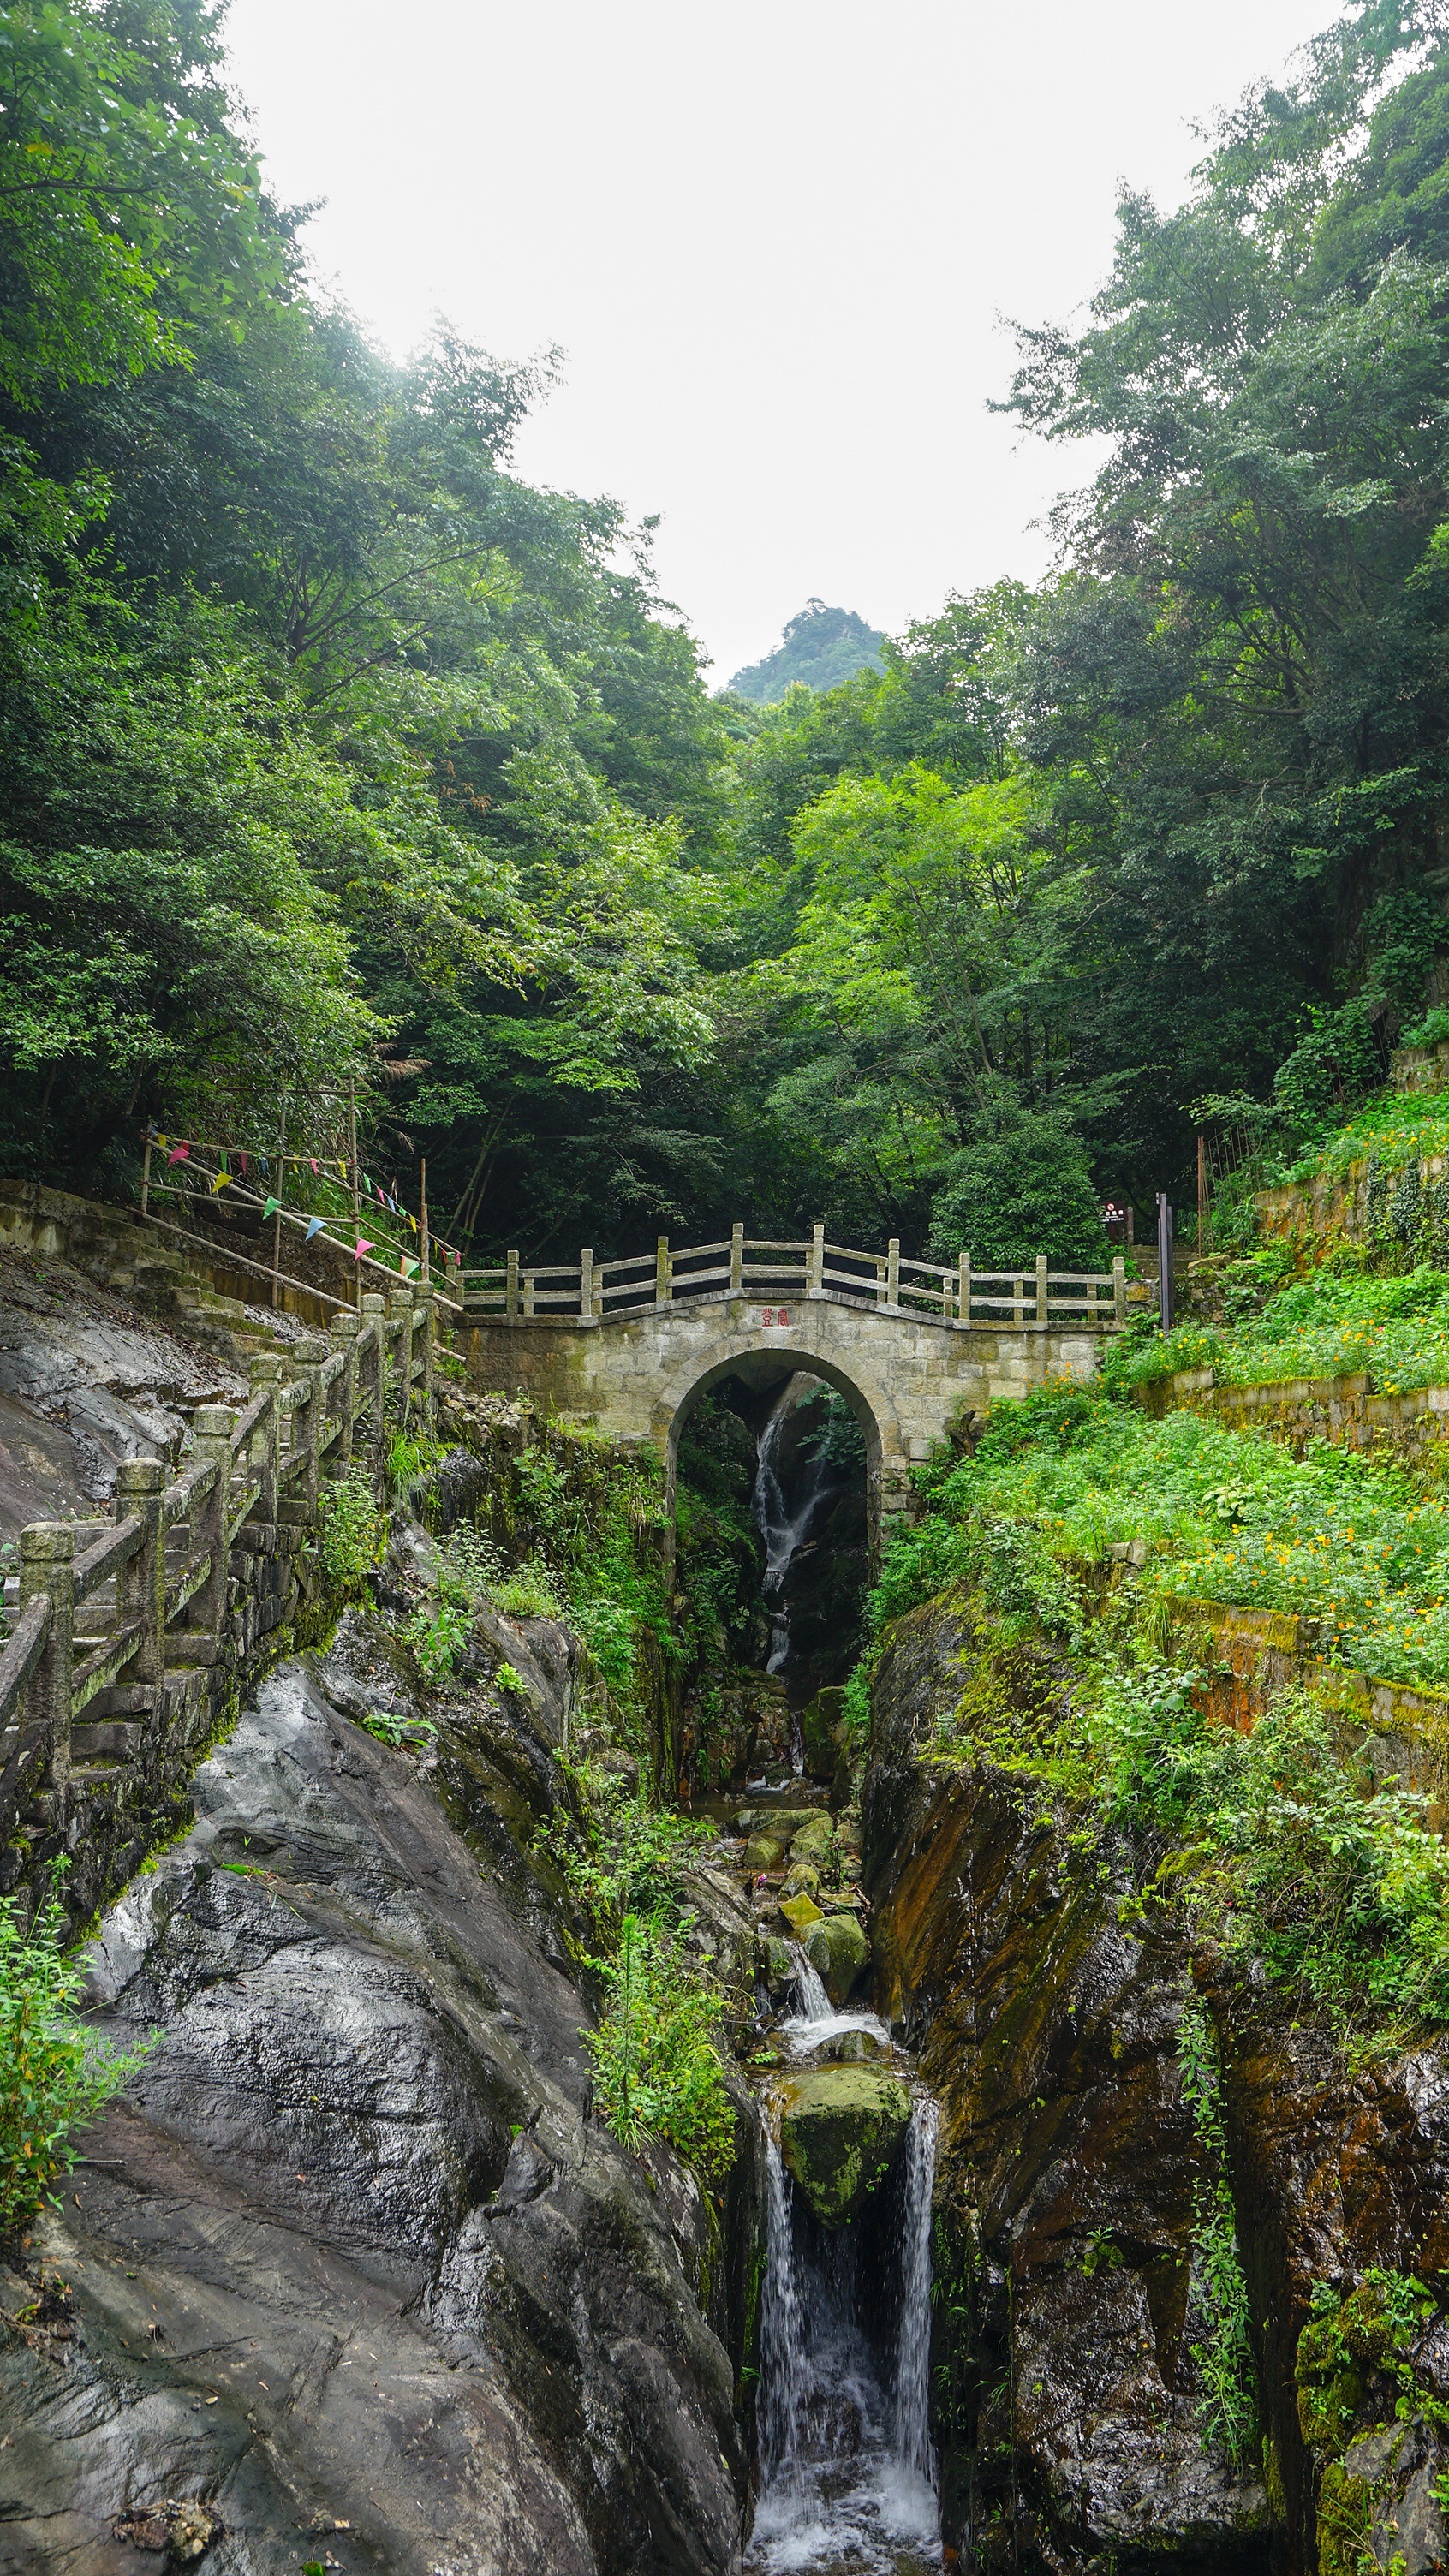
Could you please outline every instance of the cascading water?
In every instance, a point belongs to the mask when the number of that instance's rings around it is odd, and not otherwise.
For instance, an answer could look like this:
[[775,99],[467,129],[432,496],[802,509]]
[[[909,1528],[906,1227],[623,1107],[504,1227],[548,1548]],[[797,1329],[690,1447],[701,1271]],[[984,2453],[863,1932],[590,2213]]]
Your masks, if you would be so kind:
[[770,1651],[766,1670],[777,1673],[785,1665],[789,1651],[789,1622],[784,1590],[785,1580],[795,1556],[809,1540],[811,1522],[832,1488],[828,1471],[817,1463],[807,1470],[793,1508],[787,1499],[776,1459],[788,1412],[782,1405],[773,1412],[760,1435],[752,1509],[766,1549],[762,1591],[771,1619]]
[[935,2104],[922,2097],[915,2105],[903,2168],[899,2295],[894,2333],[879,2352],[862,2322],[857,2239],[851,2228],[827,2238],[797,2206],[776,2139],[767,2142],[766,2255],[760,2342],[759,2448],[761,2489],[747,2565],[751,2576],[921,2576],[941,2565],[938,2504],[927,2419],[930,2324],[930,2231],[937,2117]]
[[939,2112],[934,2099],[918,2099],[907,2140],[901,2293],[893,2422],[895,2449],[906,2468],[935,2487],[935,2464],[929,2429],[930,2294],[931,2284],[931,2222]]

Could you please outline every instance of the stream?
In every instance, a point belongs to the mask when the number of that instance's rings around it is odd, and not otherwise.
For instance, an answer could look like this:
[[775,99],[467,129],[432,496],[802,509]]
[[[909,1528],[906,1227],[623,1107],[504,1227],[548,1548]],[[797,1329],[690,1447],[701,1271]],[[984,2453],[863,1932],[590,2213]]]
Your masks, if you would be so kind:
[[[856,2224],[830,2234],[815,2222],[785,2171],[773,2109],[768,2103],[766,2255],[761,2321],[758,2421],[760,2490],[746,2568],[750,2576],[919,2576],[942,2565],[935,2466],[928,2425],[932,2206],[937,2126],[937,2105],[913,2085],[913,2113],[897,2172],[881,2187],[882,2211],[868,2249]],[[794,2012],[776,2022],[774,2034],[788,2065],[868,2054],[911,2074],[880,2020],[867,2010],[835,2011],[809,1961],[797,1951]]]

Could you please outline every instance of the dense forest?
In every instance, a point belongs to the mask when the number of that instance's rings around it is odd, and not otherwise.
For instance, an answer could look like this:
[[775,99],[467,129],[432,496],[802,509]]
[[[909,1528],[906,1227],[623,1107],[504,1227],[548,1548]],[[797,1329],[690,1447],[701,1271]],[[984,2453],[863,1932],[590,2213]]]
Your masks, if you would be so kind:
[[858,613],[830,606],[812,597],[803,610],[785,624],[780,645],[770,655],[736,672],[729,685],[733,695],[764,706],[784,698],[792,686],[800,682],[818,692],[833,688],[863,669],[883,670],[887,638],[881,631],[870,628]]
[[1438,0],[1359,0],[1309,50],[1290,85],[1255,89],[1207,139],[1189,200],[1173,213],[1124,193],[1113,268],[1080,332],[1026,326],[1002,406],[1020,429],[1107,455],[1059,518],[1059,569],[1035,591],[1007,580],[907,629],[873,669],[763,705],[710,689],[686,624],[656,592],[650,534],[608,501],[534,489],[509,470],[511,443],[549,368],[501,364],[446,329],[399,367],[309,281],[297,211],[278,205],[231,92],[214,0],[16,0],[0,14],[0,548],[3,1171],[127,1195],[144,1122],[252,1146],[329,1143],[350,1086],[372,1157],[403,1189],[424,1154],[438,1224],[480,1254],[514,1242],[542,1260],[749,1225],[997,1258],[1099,1250],[1101,1197],[1186,1187],[1202,1104],[1249,1100],[1263,1149],[1293,1150],[1379,1080],[1386,1047],[1443,1000],[1449,536],[1445,397],[1449,294],[1449,58]]

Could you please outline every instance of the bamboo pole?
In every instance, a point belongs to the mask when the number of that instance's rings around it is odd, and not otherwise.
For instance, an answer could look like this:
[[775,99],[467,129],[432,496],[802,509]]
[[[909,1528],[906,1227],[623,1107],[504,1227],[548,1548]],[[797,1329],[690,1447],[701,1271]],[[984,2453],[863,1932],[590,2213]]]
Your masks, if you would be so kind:
[[430,1278],[429,1255],[429,1229],[426,1187],[426,1157],[421,1157],[420,1162],[420,1261],[422,1281],[426,1284]]
[[140,1206],[143,1216],[148,1213],[151,1155],[151,1138],[148,1130],[144,1143],[143,1166]]

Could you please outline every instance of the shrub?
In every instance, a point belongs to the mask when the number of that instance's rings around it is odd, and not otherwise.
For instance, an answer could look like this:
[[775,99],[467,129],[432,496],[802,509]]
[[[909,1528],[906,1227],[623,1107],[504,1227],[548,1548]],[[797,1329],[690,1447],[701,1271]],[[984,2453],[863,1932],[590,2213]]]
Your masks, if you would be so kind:
[[85,1978],[83,1964],[60,1947],[66,1917],[53,1887],[26,1928],[16,1898],[0,1899],[0,2230],[25,2221],[53,2196],[51,2186],[75,2163],[72,2137],[119,2088],[146,2053],[147,2043],[122,2053],[87,2034],[73,2009]]
[[983,1117],[978,1134],[958,1152],[930,1207],[930,1249],[936,1258],[951,1262],[967,1249],[976,1269],[1022,1270],[1042,1253],[1057,1270],[1103,1272],[1111,1262],[1098,1199],[1082,1142],[1058,1114],[1004,1102]]
[[345,1478],[323,1484],[319,1490],[317,1531],[313,1544],[327,1590],[335,1594],[355,1592],[380,1558],[385,1537],[385,1523],[377,1508],[366,1472],[355,1462]]
[[677,1935],[629,1911],[622,1919],[617,1957],[602,1969],[610,2003],[598,2029],[586,2037],[594,2061],[596,2106],[621,2142],[636,2148],[646,2133],[658,2137],[708,2179],[727,2168],[733,2147],[734,2120],[713,2035],[720,2015],[720,2001],[681,1961]]
[[466,1644],[471,1626],[471,1606],[466,1596],[445,1581],[436,1593],[416,1604],[408,1618],[405,1633],[407,1643],[427,1680],[435,1685],[450,1678]]

